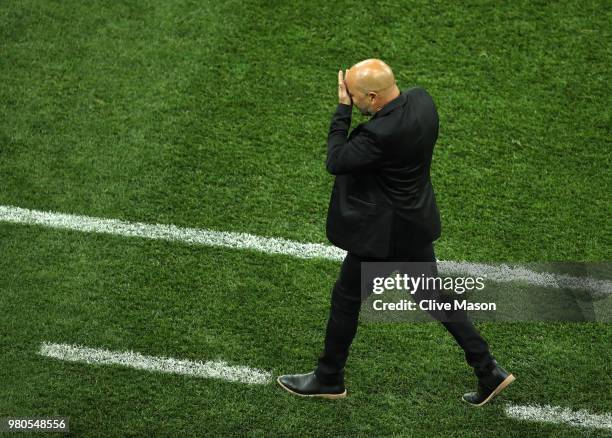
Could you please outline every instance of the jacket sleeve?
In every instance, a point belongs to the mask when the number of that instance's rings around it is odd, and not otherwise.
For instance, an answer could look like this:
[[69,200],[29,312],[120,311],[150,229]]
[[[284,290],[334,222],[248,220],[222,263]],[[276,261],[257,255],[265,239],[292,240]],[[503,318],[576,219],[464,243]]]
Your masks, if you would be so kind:
[[382,160],[383,153],[378,141],[374,134],[364,129],[360,131],[349,140],[347,141],[348,130],[351,122],[351,111],[352,107],[349,105],[339,104],[333,116],[328,136],[326,168],[329,173],[336,175],[371,170],[378,168]]

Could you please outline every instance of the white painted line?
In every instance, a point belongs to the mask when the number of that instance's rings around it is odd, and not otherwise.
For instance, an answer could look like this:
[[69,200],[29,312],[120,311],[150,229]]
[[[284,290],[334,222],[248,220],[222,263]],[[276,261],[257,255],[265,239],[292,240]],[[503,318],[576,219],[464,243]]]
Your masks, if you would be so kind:
[[271,373],[262,370],[241,366],[230,365],[223,361],[210,361],[202,362],[160,357],[147,356],[134,352],[117,352],[65,344],[43,343],[39,351],[39,355],[66,361],[91,364],[118,365],[142,370],[186,375],[204,378],[213,378],[250,384],[267,384],[271,379]]
[[514,419],[559,424],[563,424],[578,427],[596,429],[612,430],[612,414],[593,414],[583,410],[574,411],[568,408],[559,407],[546,405],[542,406],[538,405],[510,405],[505,406],[505,412],[507,416]]
[[227,232],[193,228],[183,228],[172,225],[149,224],[52,212],[46,212],[9,206],[0,206],[0,221],[23,224],[38,225],[53,228],[87,232],[183,242],[188,244],[243,249],[250,249],[273,254],[282,254],[302,258],[313,258],[317,257],[334,260],[343,260],[346,252],[337,248],[327,245],[297,242],[280,238],[269,238],[243,233]]
[[[250,234],[193,228],[183,228],[172,225],[150,224],[51,212],[46,212],[11,206],[0,206],[0,222],[35,225],[68,230],[183,242],[188,244],[241,249],[248,249],[271,254],[281,254],[301,258],[319,258],[342,262],[346,254],[344,250],[328,245],[313,243],[303,243],[280,238],[262,237]],[[439,271],[444,274],[452,273],[475,276],[485,276],[490,280],[500,282],[522,281],[533,285],[561,289],[584,289],[607,294],[612,293],[612,281],[585,277],[574,277],[556,274],[535,272],[521,267],[488,265],[479,263],[447,261],[439,261]]]
[[591,291],[603,294],[612,294],[612,282],[608,280],[592,278],[593,277],[575,277],[567,275],[545,272],[538,272],[530,270],[520,266],[511,266],[504,264],[496,265],[492,265],[470,262],[444,261],[438,261],[439,271],[476,277],[485,277],[487,280],[497,282],[524,282],[534,286],[561,289],[579,289]]

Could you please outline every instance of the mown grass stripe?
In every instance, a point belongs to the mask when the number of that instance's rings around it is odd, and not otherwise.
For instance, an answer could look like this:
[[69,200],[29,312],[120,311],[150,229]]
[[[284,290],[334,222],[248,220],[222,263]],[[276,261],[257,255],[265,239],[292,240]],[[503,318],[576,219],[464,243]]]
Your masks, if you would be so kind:
[[[183,242],[188,244],[231,248],[236,249],[248,249],[271,254],[281,254],[301,258],[319,258],[337,261],[342,261],[347,252],[333,246],[314,243],[303,243],[281,238],[265,237],[242,233],[180,227],[166,224],[151,224],[52,212],[33,210],[12,206],[0,206],[0,221],[13,223],[35,225],[68,230]],[[575,277],[557,274],[536,272],[525,268],[505,265],[497,266],[478,263],[455,261],[439,261],[439,271],[444,274],[453,273],[474,276],[482,276],[492,281],[503,282],[511,282],[520,281],[537,286],[561,289],[584,289],[607,294],[612,293],[612,281],[586,277]]]
[[563,424],[577,427],[597,429],[612,430],[612,414],[592,414],[585,410],[579,410],[575,411],[568,408],[546,405],[514,405],[510,404],[505,407],[505,414],[511,418],[520,420],[559,424]]
[[270,372],[244,366],[231,365],[223,361],[208,361],[204,362],[184,360],[162,357],[147,356],[133,351],[121,352],[65,344],[45,343],[41,345],[39,352],[40,355],[65,361],[91,364],[116,365],[142,370],[165,373],[186,375],[203,378],[212,378],[249,384],[267,384],[271,378]]

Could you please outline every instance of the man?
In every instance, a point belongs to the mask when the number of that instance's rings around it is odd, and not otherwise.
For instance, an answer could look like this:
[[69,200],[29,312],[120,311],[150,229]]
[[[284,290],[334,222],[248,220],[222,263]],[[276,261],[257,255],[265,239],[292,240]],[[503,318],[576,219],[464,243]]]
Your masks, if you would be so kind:
[[[351,343],[356,333],[361,300],[361,262],[385,261],[428,262],[435,267],[433,243],[440,235],[440,218],[430,177],[430,166],[439,123],[436,107],[431,97],[423,88],[413,88],[400,93],[390,67],[379,59],[369,59],[358,63],[344,73],[338,71],[338,88],[339,104],[333,117],[328,137],[327,171],[336,176],[329,206],[327,221],[327,236],[333,244],[348,251],[332,293],[330,315],[327,325],[324,349],[313,373],[279,376],[278,382],[285,390],[298,395],[336,399],[345,397],[344,369]],[[481,407],[513,381],[514,377],[501,368],[490,354],[486,341],[482,338],[464,312],[457,312],[451,320],[440,320],[465,352],[466,359],[478,378],[477,392],[465,394],[462,400]],[[372,116],[369,121],[354,128],[347,140],[351,119],[352,104],[363,114]],[[417,300],[424,299],[423,294],[416,294]]]

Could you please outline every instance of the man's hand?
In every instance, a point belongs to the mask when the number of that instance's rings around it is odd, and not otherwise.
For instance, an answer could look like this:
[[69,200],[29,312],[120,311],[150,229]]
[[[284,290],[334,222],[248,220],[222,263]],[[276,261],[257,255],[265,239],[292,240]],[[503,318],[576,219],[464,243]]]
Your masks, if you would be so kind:
[[[345,80],[343,74],[342,70],[338,70],[338,93],[339,103],[347,105],[352,105],[352,100],[348,92]],[[345,73],[348,74],[348,68]]]

